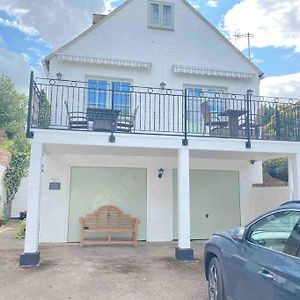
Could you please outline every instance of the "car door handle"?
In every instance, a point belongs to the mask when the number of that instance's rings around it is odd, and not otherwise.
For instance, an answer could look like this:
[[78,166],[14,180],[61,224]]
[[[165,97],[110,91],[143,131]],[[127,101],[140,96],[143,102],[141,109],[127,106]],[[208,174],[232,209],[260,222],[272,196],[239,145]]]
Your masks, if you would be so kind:
[[274,280],[274,275],[272,273],[265,269],[263,269],[259,271],[258,274],[263,278],[267,280]]

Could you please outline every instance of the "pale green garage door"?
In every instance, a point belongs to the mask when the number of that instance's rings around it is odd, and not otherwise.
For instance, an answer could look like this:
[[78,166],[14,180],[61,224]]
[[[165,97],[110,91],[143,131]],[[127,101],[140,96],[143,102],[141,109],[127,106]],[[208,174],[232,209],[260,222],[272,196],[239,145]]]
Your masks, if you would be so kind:
[[[210,237],[212,233],[240,226],[240,212],[239,189],[239,173],[231,171],[217,171],[195,170],[190,170],[190,196],[191,218],[191,239],[206,239]],[[173,227],[175,240],[178,236],[177,195],[178,192],[177,187],[177,172],[175,169],[173,173],[174,217]]]
[[68,242],[78,242],[80,229],[79,222],[79,218],[103,205],[109,204],[119,206],[124,212],[140,219],[138,239],[142,240],[146,240],[146,181],[147,173],[146,169],[134,168],[107,168],[85,167],[72,167],[71,172],[70,197],[69,210],[69,219]]

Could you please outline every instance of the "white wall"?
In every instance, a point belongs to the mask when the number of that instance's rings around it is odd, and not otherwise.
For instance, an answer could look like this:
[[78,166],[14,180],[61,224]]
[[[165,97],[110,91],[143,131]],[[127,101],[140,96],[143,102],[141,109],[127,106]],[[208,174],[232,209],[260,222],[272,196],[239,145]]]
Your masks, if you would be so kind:
[[[173,169],[177,169],[177,159],[166,157],[116,156],[86,155],[46,155],[43,179],[41,202],[40,242],[66,242],[68,229],[68,207],[70,166],[117,167],[142,167],[147,168],[147,241],[169,241],[173,239],[173,177],[172,179]],[[240,172],[240,196],[242,224],[247,218],[247,207],[248,195],[252,188],[252,184],[258,182],[260,175],[256,174],[259,169],[259,164],[253,166],[247,161],[218,160],[191,159],[190,169],[215,170],[231,170]],[[54,180],[61,182],[61,190],[55,191],[48,189],[49,182]],[[165,173],[162,179],[158,179],[158,168],[165,168]],[[245,184],[245,179],[250,184]]]
[[275,208],[281,204],[285,202],[290,200],[289,197],[289,186],[276,186],[274,187],[253,187],[250,193],[248,201],[246,207],[247,213],[244,220],[243,225],[250,221],[271,209]]
[[[183,84],[227,87],[229,91],[245,93],[247,89],[251,88],[258,94],[259,85],[258,70],[244,58],[209,26],[181,0],[169,0],[168,2],[174,3],[174,31],[148,28],[147,16],[148,12],[148,0],[134,0],[117,12],[109,17],[102,23],[97,25],[85,35],[78,39],[70,46],[59,52],[68,55],[111,58],[118,59],[151,62],[153,67],[149,70],[134,68],[59,61],[54,56],[50,61],[50,77],[55,78],[57,73],[62,72],[63,79],[86,80],[87,75],[107,77],[130,79],[134,85],[159,87],[160,82],[165,81],[167,88],[183,88]],[[257,77],[253,79],[243,79],[223,77],[203,76],[174,73],[171,68],[173,64],[231,71],[255,73]]]
[[4,173],[5,175],[6,166],[2,165],[0,165],[0,212],[2,212],[4,204],[5,203],[7,202],[5,189],[3,181]]
[[13,200],[12,199],[11,213],[11,217],[14,218],[19,218],[19,213],[26,210],[27,208],[27,203],[28,183],[28,177],[23,177],[25,178],[22,178],[20,185],[16,194]]

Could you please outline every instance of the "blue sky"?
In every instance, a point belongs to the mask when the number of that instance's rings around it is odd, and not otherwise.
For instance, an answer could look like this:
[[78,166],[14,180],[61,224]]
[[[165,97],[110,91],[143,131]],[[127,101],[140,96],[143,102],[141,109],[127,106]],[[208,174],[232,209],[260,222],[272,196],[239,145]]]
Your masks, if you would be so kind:
[[[253,34],[251,53],[253,61],[264,71],[266,77],[261,85],[264,93],[300,96],[300,0],[189,0],[190,3],[216,27],[237,47],[247,55],[246,38],[237,40],[233,37],[237,33],[245,33],[249,32]],[[26,90],[29,71],[33,70],[42,74],[40,60],[52,51],[77,35],[90,25],[92,13],[108,13],[125,0],[60,0],[54,1],[38,0],[1,0],[0,5],[0,73],[5,73],[14,79],[18,88],[22,91]]]

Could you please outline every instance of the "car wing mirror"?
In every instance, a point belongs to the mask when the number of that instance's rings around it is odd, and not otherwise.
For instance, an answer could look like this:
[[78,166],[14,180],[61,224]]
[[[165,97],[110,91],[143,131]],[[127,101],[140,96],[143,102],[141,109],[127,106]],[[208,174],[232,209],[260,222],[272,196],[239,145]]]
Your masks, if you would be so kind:
[[244,240],[245,231],[245,227],[241,227],[237,229],[233,232],[232,237],[232,239],[239,242],[243,242]]

